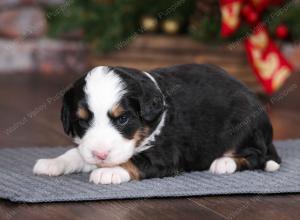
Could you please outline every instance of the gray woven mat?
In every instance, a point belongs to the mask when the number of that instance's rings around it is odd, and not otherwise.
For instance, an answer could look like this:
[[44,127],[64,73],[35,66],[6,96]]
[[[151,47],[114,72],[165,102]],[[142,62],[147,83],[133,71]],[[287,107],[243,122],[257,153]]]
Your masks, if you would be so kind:
[[188,173],[171,178],[153,179],[124,183],[120,185],[94,185],[88,182],[88,174],[75,174],[58,177],[34,176],[32,173],[32,168],[37,158],[42,158],[53,157],[59,155],[67,149],[61,147],[53,148],[22,148],[0,149],[0,198],[7,199],[16,202],[28,202],[32,203],[41,202],[79,201],[117,199],[136,198],[165,197],[173,197],[234,194],[255,194],[284,193],[300,192],[300,140],[290,140],[286,141],[274,142],[283,160],[282,166],[279,171],[273,173],[269,173],[262,171],[248,171],[240,172],[230,175],[214,175],[207,172],[198,172]]

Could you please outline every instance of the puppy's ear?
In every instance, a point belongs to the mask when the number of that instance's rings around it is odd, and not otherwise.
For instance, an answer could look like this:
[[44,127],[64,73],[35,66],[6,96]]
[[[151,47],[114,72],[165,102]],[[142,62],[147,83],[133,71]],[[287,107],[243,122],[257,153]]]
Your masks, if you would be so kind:
[[143,119],[148,122],[152,122],[160,116],[164,110],[163,99],[162,94],[153,86],[148,86],[150,85],[146,86],[143,86],[143,93],[141,97],[140,98],[140,114]]
[[74,135],[73,134],[73,130],[71,120],[71,113],[72,97],[73,95],[72,88],[66,92],[63,99],[63,103],[61,111],[61,119],[65,133],[69,135],[70,134]]

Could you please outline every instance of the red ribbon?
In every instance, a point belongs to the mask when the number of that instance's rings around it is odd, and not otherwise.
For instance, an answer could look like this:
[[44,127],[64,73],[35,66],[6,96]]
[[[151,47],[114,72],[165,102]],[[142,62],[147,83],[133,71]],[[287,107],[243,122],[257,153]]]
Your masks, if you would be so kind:
[[226,37],[231,36],[239,28],[242,18],[254,29],[251,35],[245,39],[245,48],[249,62],[254,72],[258,79],[262,84],[267,94],[270,94],[280,88],[280,87],[292,72],[293,69],[290,63],[286,60],[281,52],[270,37],[269,32],[265,25],[261,21],[261,14],[271,5],[283,3],[279,0],[220,0],[220,4],[222,17],[221,36]]

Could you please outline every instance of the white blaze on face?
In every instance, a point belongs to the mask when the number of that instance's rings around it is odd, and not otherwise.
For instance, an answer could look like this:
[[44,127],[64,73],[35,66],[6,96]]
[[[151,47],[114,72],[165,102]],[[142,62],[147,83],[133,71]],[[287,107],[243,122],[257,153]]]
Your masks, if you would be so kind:
[[[117,129],[112,124],[108,116],[108,112],[117,104],[126,92],[124,88],[125,86],[120,77],[107,67],[96,67],[86,76],[86,85],[85,90],[88,106],[93,115],[93,119],[85,134],[79,142],[79,149],[84,159],[89,163],[95,164],[99,162],[99,165],[109,166],[119,164],[127,161],[134,153],[135,144],[133,140],[129,140],[123,137]],[[102,162],[95,158],[92,153],[93,151],[102,152],[109,152],[108,157]]]

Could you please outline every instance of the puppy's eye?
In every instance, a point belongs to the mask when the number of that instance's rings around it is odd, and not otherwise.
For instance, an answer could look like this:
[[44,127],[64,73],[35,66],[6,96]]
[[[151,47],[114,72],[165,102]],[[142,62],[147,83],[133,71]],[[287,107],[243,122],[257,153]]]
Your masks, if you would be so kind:
[[119,116],[116,120],[116,123],[121,126],[122,126],[126,125],[129,119],[127,115],[123,115]]

